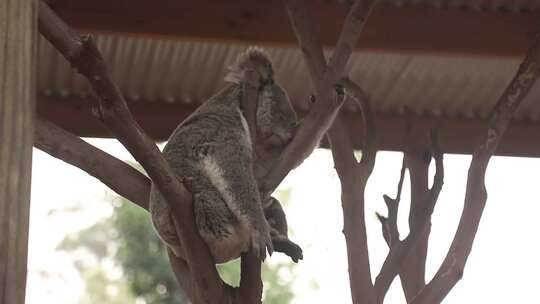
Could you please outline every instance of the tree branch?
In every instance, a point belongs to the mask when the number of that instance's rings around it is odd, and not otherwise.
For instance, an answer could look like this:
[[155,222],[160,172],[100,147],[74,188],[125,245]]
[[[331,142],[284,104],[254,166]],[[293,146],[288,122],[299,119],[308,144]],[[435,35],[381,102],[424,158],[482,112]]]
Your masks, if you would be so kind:
[[[261,303],[262,298],[263,284],[261,278],[261,262],[252,252],[248,252],[241,255],[241,276],[240,285],[236,292],[237,299],[232,302],[237,303],[248,303],[250,304]],[[256,150],[257,144],[257,117],[256,119],[257,110],[259,82],[259,77],[253,69],[245,73],[242,85],[243,87],[243,93],[241,103],[242,110],[246,119],[250,133],[252,150],[252,158],[253,162],[257,161],[257,154]],[[264,198],[261,194],[260,202],[264,202]],[[253,165],[250,170],[254,170]]]
[[473,154],[468,174],[464,206],[456,234],[448,252],[436,275],[426,287],[415,297],[411,303],[418,304],[425,304],[440,303],[463,275],[464,268],[472,247],[487,198],[485,186],[485,173],[490,159],[497,147],[517,108],[528,93],[540,74],[540,36],[537,34],[525,58],[514,77],[499,99],[489,119],[488,127],[484,139]]
[[387,218],[376,212],[377,217],[381,224],[382,231],[383,237],[390,249],[399,241],[399,233],[397,223],[397,219],[402,190],[406,169],[405,159],[404,158],[400,172],[400,178],[398,184],[396,198],[394,199],[390,198],[388,195],[384,195],[383,198],[387,207],[388,213]]
[[431,224],[431,217],[439,195],[442,189],[444,176],[443,160],[443,156],[440,150],[437,136],[435,132],[432,135],[432,149],[436,163],[436,172],[432,188],[428,191],[428,195],[421,196],[414,203],[424,207],[419,208],[416,216],[416,220],[410,228],[409,235],[403,241],[397,242],[391,247],[387,257],[375,281],[375,287],[378,299],[378,303],[383,303],[386,294],[392,282],[396,276],[401,271],[402,266],[412,250],[418,245],[419,241],[429,228]]
[[[375,157],[373,142],[368,140],[364,148],[366,152],[359,166],[356,162],[350,138],[340,118],[334,119],[342,104],[344,98],[333,98],[331,90],[334,84],[342,77],[344,68],[354,47],[356,46],[362,26],[373,7],[374,1],[356,1],[346,18],[336,48],[328,66],[324,57],[320,42],[314,31],[313,23],[303,0],[289,0],[285,2],[289,16],[311,75],[318,98],[312,109],[301,125],[295,137],[285,150],[275,169],[268,176],[264,189],[270,193],[290,170],[310,154],[327,130],[336,168],[342,185],[342,198],[344,213],[344,233],[346,238],[352,296],[354,303],[367,302],[375,303],[375,296],[371,282],[364,214],[364,191],[367,180],[373,168]],[[368,119],[364,119],[367,129],[374,133],[374,124]],[[363,107],[361,112],[370,111],[369,107]]]
[[228,296],[225,293],[224,284],[219,277],[208,249],[196,229],[192,212],[191,195],[178,180],[156,146],[144,133],[134,120],[121,93],[108,74],[104,60],[91,37],[80,37],[67,26],[44,2],[40,0],[39,9],[39,28],[42,35],[54,45],[75,68],[88,79],[98,99],[97,112],[100,118],[142,166],[157,185],[159,190],[165,197],[171,208],[175,222],[179,225],[178,234],[185,249],[188,262],[199,290],[198,294],[208,303],[218,303]]
[[351,139],[341,117],[342,113],[338,115],[328,133],[328,137],[331,147],[336,170],[339,176],[342,190],[342,201],[344,221],[344,233],[346,241],[349,270],[349,278],[353,303],[376,303],[376,295],[371,279],[364,210],[365,200],[365,188],[369,177],[374,167],[376,154],[375,141],[375,126],[369,100],[366,94],[360,94],[361,89],[351,81],[347,79],[344,83],[347,88],[353,88],[357,90],[346,90],[350,95],[359,102],[366,134],[361,160],[359,164],[354,157],[354,151]]
[[341,185],[344,227],[343,231],[346,241],[349,270],[349,278],[353,303],[376,303],[376,296],[371,279],[365,222],[364,204],[365,200],[364,193],[368,175],[365,171],[366,167],[359,166],[354,157],[354,152],[350,138],[341,118],[340,113],[329,130],[328,135],[336,170],[339,176]]
[[134,168],[103,151],[89,144],[80,138],[64,130],[50,122],[38,116],[36,122],[36,131],[34,141],[34,146],[52,156],[62,160],[85,171],[102,182],[118,194],[126,198],[146,210],[148,210],[148,201],[150,189],[150,180],[145,176]]
[[342,77],[344,68],[354,47],[358,41],[360,32],[364,23],[372,8],[375,1],[371,0],[365,1],[356,1],[346,18],[333,56],[330,61],[330,65],[327,67],[321,44],[314,30],[313,23],[303,0],[286,0],[285,3],[289,17],[310,72],[312,81],[315,85],[315,89],[319,97],[309,113],[304,119],[291,143],[285,149],[273,170],[269,173],[262,186],[265,196],[274,191],[289,171],[300,164],[313,150],[330,127],[342,104],[339,100],[333,97],[331,91],[333,85]]

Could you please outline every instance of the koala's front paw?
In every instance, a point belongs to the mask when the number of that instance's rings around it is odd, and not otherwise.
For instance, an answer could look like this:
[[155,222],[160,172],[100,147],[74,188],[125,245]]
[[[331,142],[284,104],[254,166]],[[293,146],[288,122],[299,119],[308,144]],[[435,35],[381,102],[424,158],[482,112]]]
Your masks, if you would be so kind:
[[277,252],[281,252],[285,254],[291,258],[293,262],[298,263],[298,261],[303,259],[303,252],[301,247],[284,236],[276,234],[272,236],[272,239],[274,247]]
[[264,231],[256,230],[252,231],[251,236],[251,249],[260,260],[264,261],[266,257],[266,250],[271,256],[273,252],[273,246],[272,241],[268,229],[260,229]]

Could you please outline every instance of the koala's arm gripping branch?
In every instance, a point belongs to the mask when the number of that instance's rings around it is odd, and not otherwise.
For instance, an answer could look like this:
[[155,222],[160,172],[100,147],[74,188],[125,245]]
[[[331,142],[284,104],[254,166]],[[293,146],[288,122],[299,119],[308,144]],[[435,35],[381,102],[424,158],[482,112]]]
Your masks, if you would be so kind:
[[133,118],[121,93],[110,77],[102,57],[91,37],[81,37],[68,27],[44,2],[39,1],[39,29],[41,34],[54,45],[75,68],[88,79],[99,102],[97,109],[99,117],[116,136],[148,173],[166,199],[174,213],[174,217],[180,226],[179,236],[186,249],[186,254],[197,286],[205,287],[204,292],[198,292],[205,302],[220,303],[225,295],[224,285],[218,275],[206,244],[202,240],[195,226],[192,209],[191,195],[178,180],[156,146],[144,133]]

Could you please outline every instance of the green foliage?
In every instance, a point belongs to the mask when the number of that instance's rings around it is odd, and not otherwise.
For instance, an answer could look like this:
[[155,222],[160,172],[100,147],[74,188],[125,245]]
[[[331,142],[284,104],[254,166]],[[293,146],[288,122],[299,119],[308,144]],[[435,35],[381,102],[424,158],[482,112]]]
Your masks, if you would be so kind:
[[149,220],[148,213],[132,204],[122,200],[115,208],[113,219],[113,224],[118,232],[118,239],[117,237],[118,249],[116,255],[116,261],[120,263],[125,275],[134,294],[145,299],[146,303],[164,303],[168,304],[187,303],[182,291],[177,287],[177,283],[173,275],[169,265],[166,249],[157,238]]
[[[170,268],[166,250],[156,235],[147,212],[122,198],[115,198],[113,216],[73,235],[66,237],[58,248],[62,250],[74,252],[83,248],[91,253],[98,261],[98,265],[90,266],[80,262],[76,263],[86,283],[86,293],[80,303],[134,303],[135,299],[142,299],[149,304],[159,303],[172,304],[181,304],[188,303],[177,283]],[[293,270],[295,264],[288,262],[269,264],[268,262],[263,264],[262,278],[264,283],[264,304],[285,304],[290,303],[294,296],[290,286],[294,279]],[[237,260],[218,266],[218,270],[224,281],[234,286],[238,286],[240,275],[240,261]],[[108,277],[102,266],[107,259],[111,260],[122,269],[123,278],[114,280]],[[288,191],[280,198],[283,203],[288,197]],[[110,293],[111,286],[116,292]],[[281,274],[286,274],[286,280]]]

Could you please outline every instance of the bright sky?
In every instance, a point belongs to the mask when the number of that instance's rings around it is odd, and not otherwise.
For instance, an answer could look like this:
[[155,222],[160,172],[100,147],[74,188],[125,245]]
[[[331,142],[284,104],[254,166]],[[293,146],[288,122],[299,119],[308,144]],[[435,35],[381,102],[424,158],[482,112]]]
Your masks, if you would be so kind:
[[[465,269],[464,278],[451,292],[444,303],[539,303],[540,246],[538,240],[540,205],[540,159],[494,157],[490,163],[487,176],[488,201],[472,252]],[[27,290],[27,303],[76,303],[84,290],[84,283],[66,253],[54,250],[65,235],[87,227],[101,218],[110,214],[112,209],[108,200],[109,190],[98,181],[80,170],[55,159],[35,149],[33,163],[32,196],[29,254],[29,274]],[[303,164],[286,178],[280,188],[291,188],[290,201],[286,209],[289,225],[296,234],[292,237],[304,250],[304,258],[295,269],[297,279],[294,286],[296,297],[295,303],[351,303],[348,279],[345,246],[342,230],[342,214],[339,182],[335,173],[330,153],[326,150],[316,150]],[[427,268],[428,280],[435,273],[444,257],[454,235],[462,208],[467,171],[471,156],[445,155],[445,183],[434,213]],[[387,194],[394,198],[401,165],[401,153],[379,152],[374,172],[369,181],[366,198],[366,218],[373,279],[382,265],[387,252],[374,211],[386,213],[382,195]],[[91,143],[121,159],[132,159],[121,145],[112,140],[90,139]],[[400,285],[396,279],[387,297],[386,303],[404,303]],[[402,237],[406,235],[407,210],[400,209],[400,229]],[[407,205],[409,197],[408,183],[406,179],[401,205]],[[270,260],[288,260],[277,253]],[[52,211],[57,209],[78,211],[70,213]],[[313,279],[320,285],[318,289],[312,289]]]

